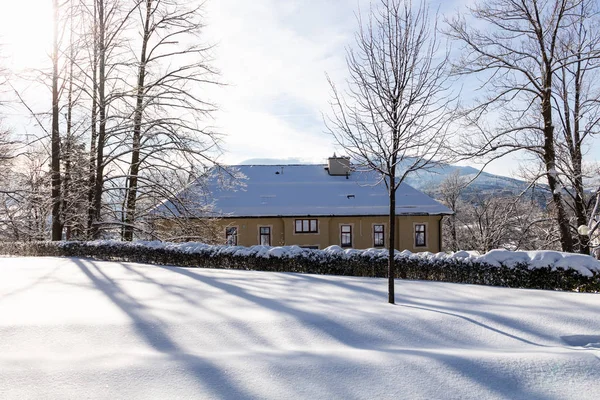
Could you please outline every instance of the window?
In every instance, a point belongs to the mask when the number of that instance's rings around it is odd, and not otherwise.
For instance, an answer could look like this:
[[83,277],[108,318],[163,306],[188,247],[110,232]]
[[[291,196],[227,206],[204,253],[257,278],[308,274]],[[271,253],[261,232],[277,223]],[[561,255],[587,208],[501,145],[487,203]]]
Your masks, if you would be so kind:
[[295,233],[317,233],[318,231],[318,226],[317,219],[296,219],[295,222]]
[[226,230],[226,244],[229,245],[237,245],[237,227],[227,227]]
[[352,247],[352,226],[350,225],[341,225],[341,247]]
[[384,240],[385,242],[384,235],[384,225],[375,225],[374,224],[373,229],[374,247],[381,247],[385,245]]
[[415,247],[426,247],[426,225],[424,224],[415,224]]
[[260,236],[260,245],[266,246],[270,246],[271,244],[271,227],[261,227],[259,228]]

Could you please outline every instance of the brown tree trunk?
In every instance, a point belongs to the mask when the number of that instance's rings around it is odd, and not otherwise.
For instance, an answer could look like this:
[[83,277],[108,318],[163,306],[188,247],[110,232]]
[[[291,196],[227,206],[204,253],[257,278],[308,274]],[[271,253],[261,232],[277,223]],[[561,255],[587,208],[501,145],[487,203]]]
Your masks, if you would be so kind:
[[90,238],[94,235],[92,229],[95,216],[94,205],[94,199],[96,176],[96,162],[97,140],[97,115],[98,77],[98,29],[97,6],[97,1],[94,0],[93,19],[93,57],[92,64],[92,96],[91,119],[91,130],[90,147],[88,197],[88,206],[87,237]]
[[147,46],[150,36],[150,21],[152,10],[152,0],[146,0],[146,18],[144,26],[144,33],[140,60],[140,64],[138,72],[136,105],[134,116],[134,127],[132,145],[132,156],[127,188],[126,209],[125,224],[123,230],[123,240],[128,241],[133,241],[137,194],[138,177],[140,166],[140,156],[141,126],[142,122],[144,97],[147,54]]
[[[582,157],[580,126],[582,85],[581,54],[578,54],[578,61],[575,75],[574,112],[572,147],[572,153],[571,157],[574,176],[574,186],[575,194],[574,205],[577,222],[577,226],[588,225],[588,220],[586,211],[585,196],[585,190],[583,182]],[[579,248],[579,252],[583,254],[590,254],[589,236],[585,235],[578,235]]]
[[105,85],[106,76],[105,69],[106,56],[105,41],[106,29],[104,11],[104,0],[98,1],[98,62],[99,66],[98,71],[98,108],[99,126],[97,142],[96,163],[96,171],[94,191],[92,235],[93,238],[99,238],[100,226],[103,188],[104,184],[104,151],[106,136],[106,108]]
[[[73,80],[74,68],[74,58],[75,54],[73,37],[74,9],[72,2],[70,3],[70,18],[69,63],[67,111],[66,128],[66,136],[64,156],[65,165],[63,187],[63,210],[62,208],[63,216],[62,222],[65,229],[65,239],[70,241],[71,237],[72,224],[68,220],[67,214],[68,212],[68,201],[73,195],[73,191],[71,187],[72,175],[72,147],[73,143],[72,130],[73,108],[73,90],[74,84]],[[71,222],[73,216],[71,214]]]
[[389,232],[388,255],[388,302],[391,304],[395,304],[395,247],[396,213],[396,197],[395,174],[390,177],[389,194]]
[[552,120],[551,92],[552,78],[550,70],[550,65],[546,65],[546,70],[545,89],[542,94],[542,114],[544,122],[544,160],[548,182],[556,209],[557,214],[556,216],[559,229],[561,246],[563,251],[568,252],[573,252],[573,244],[568,217],[564,205],[561,193],[562,189],[557,178],[556,157],[554,138],[554,128]]
[[61,206],[61,187],[60,164],[60,144],[59,121],[59,104],[58,81],[58,60],[59,56],[58,35],[58,29],[59,7],[58,0],[53,0],[54,13],[53,30],[53,53],[52,60],[53,64],[52,83],[52,121],[51,144],[51,177],[52,219],[51,240],[58,241],[62,239]]

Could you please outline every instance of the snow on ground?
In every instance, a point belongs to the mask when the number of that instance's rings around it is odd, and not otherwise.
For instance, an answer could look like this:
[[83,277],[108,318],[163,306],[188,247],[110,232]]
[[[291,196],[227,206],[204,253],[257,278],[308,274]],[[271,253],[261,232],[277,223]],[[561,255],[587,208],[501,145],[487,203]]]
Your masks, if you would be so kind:
[[0,399],[27,398],[179,399],[188,398],[267,399],[429,399],[433,398],[488,399],[596,399],[600,390],[600,295],[501,288],[418,281],[396,281],[397,305],[387,305],[386,280],[382,279],[221,270],[193,269],[63,258],[0,258]]

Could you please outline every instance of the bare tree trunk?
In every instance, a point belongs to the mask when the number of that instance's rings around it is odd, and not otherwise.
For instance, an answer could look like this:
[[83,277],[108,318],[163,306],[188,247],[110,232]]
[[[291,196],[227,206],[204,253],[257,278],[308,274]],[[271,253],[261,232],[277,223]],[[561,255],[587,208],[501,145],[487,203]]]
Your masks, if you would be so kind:
[[52,188],[51,192],[52,204],[52,230],[51,237],[53,241],[58,241],[62,239],[61,206],[61,187],[60,164],[60,143],[59,118],[58,65],[59,53],[58,34],[59,4],[58,0],[54,0],[53,3],[54,18],[53,23],[53,50],[52,61],[53,65],[52,80],[52,121],[51,144],[51,176]]
[[65,162],[63,186],[62,213],[62,217],[63,227],[65,231],[65,239],[70,241],[71,237],[72,223],[67,221],[72,220],[72,216],[67,215],[68,211],[68,206],[67,202],[73,191],[71,187],[72,175],[72,156],[73,134],[73,114],[74,66],[75,61],[74,34],[73,23],[74,25],[74,8],[72,0],[70,6],[69,27],[70,25],[69,44],[69,54],[67,108],[66,125],[66,136],[63,160]]
[[[73,85],[73,71],[72,66],[70,68],[67,111],[66,132],[66,137],[64,153],[64,157],[65,165],[64,169],[63,194],[63,213],[67,212],[67,206],[66,202],[68,196],[71,192],[71,180],[72,156],[71,158],[73,136],[72,138],[72,113],[73,105],[72,101]],[[63,223],[65,223],[65,239],[70,241],[71,235],[71,225],[66,223],[69,217],[65,214],[63,216]]]
[[87,238],[93,237],[93,231],[92,229],[96,214],[95,211],[94,199],[96,176],[96,163],[97,141],[97,115],[98,103],[97,99],[98,93],[98,29],[97,0],[94,0],[93,11],[93,45],[92,68],[92,95],[91,118],[91,128],[89,166],[88,202]]
[[140,63],[138,71],[136,102],[134,117],[134,125],[132,145],[132,155],[126,195],[126,210],[125,224],[123,228],[123,240],[132,241],[133,239],[136,205],[138,177],[140,166],[140,150],[141,130],[144,101],[147,49],[148,42],[150,37],[150,21],[152,10],[152,4],[153,0],[146,0],[146,10],[143,39],[141,52]]
[[[568,108],[568,95],[566,85],[566,79],[563,79],[563,85],[564,89],[563,96],[564,115],[565,143],[568,149],[569,157],[568,162],[571,175],[569,178],[574,191],[573,200],[573,207],[578,227],[588,223],[587,214],[587,206],[585,202],[585,189],[583,181],[583,171],[582,164],[583,158],[581,146],[582,142],[580,133],[581,109],[581,81],[582,77],[581,64],[581,55],[579,54],[579,60],[576,65],[576,71],[574,75],[574,100],[572,128],[571,127],[570,111]],[[589,254],[590,250],[589,243],[589,236],[578,234],[579,252],[583,254]]]
[[391,180],[389,188],[389,236],[388,259],[388,302],[391,304],[395,304],[395,259],[396,215],[396,189],[394,184],[395,176],[390,178]]
[[544,122],[544,152],[543,156],[549,185],[556,209],[556,213],[560,236],[560,240],[563,251],[569,252],[573,252],[573,243],[570,228],[569,220],[567,215],[562,197],[562,187],[557,179],[558,173],[556,162],[555,139],[553,122],[552,121],[552,107],[551,103],[552,97],[551,93],[552,77],[552,73],[549,65],[546,67],[547,75],[545,80],[546,88],[542,93],[542,114]]
[[99,0],[97,8],[98,32],[98,82],[98,109],[99,125],[96,154],[96,171],[94,187],[92,235],[93,239],[99,237],[102,206],[102,197],[104,185],[104,150],[106,138],[106,97],[105,93],[106,75],[106,49],[105,45],[106,33],[106,22],[104,12],[104,0]]

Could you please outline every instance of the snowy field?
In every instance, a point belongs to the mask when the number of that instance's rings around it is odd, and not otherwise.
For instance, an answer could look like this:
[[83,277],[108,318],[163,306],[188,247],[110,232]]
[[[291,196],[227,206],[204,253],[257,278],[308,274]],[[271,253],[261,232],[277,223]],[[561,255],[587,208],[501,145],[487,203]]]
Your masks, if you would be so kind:
[[96,399],[182,399],[187,398],[270,399],[598,399],[600,391],[600,295],[512,289],[416,281],[396,281],[397,305],[387,305],[386,280],[378,279],[240,271],[190,269],[76,259],[42,258],[0,258],[0,399]]

